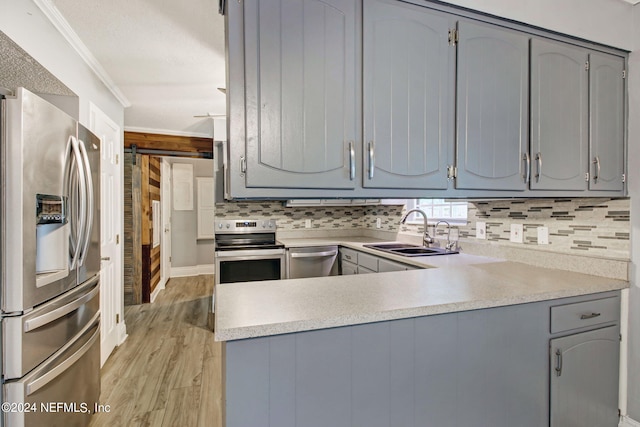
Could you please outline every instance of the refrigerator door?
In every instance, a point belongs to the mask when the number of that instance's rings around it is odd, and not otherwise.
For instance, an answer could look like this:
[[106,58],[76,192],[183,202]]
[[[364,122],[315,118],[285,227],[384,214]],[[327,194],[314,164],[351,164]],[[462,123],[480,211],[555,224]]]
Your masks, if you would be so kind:
[[2,153],[2,184],[4,192],[4,202],[1,216],[3,224],[2,248],[5,264],[3,268],[5,275],[2,285],[1,309],[5,312],[21,312],[49,300],[77,285],[77,275],[64,255],[69,252],[69,234],[73,224],[68,215],[68,194],[64,184],[79,174],[77,159],[80,150],[74,150],[71,137],[76,135],[76,124],[75,120],[46,101],[20,87],[16,92],[16,97],[5,99]]
[[100,162],[101,158],[100,147],[100,139],[82,125],[78,124],[78,140],[83,159],[85,163],[87,198],[86,196],[87,208],[87,218],[85,232],[82,238],[78,267],[78,283],[81,284],[95,276],[100,272],[101,264],[100,198],[101,179]]
[[44,304],[24,315],[5,318],[3,324],[3,344],[5,357],[3,367],[3,374],[5,379],[15,379],[23,376],[63,347],[79,333],[90,325],[99,314],[100,304],[99,294],[100,290],[99,275],[94,279]]
[[99,318],[70,344],[52,356],[26,376],[18,380],[8,381],[3,385],[4,402],[9,402],[19,408],[29,409],[19,412],[4,412],[4,425],[13,427],[44,426],[84,427],[89,424],[92,412],[99,398],[100,388],[100,361]]

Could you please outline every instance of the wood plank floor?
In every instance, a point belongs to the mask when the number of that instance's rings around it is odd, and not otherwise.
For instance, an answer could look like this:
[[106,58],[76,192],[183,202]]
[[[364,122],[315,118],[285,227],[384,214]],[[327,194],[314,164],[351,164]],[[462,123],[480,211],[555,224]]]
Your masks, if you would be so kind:
[[221,345],[214,341],[213,332],[207,329],[207,317],[214,281],[211,275],[171,279],[153,304],[148,304],[126,307],[125,315],[128,337],[126,341],[114,351],[102,369],[100,404],[110,405],[111,412],[94,414],[90,427],[109,426],[159,426],[196,426],[221,427]]

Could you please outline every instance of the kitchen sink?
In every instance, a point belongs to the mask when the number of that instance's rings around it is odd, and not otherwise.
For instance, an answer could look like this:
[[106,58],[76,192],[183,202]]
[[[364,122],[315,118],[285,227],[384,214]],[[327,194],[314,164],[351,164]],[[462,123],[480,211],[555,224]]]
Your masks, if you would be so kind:
[[362,246],[406,257],[427,256],[444,255],[457,254],[459,251],[450,251],[443,248],[431,248],[417,245],[401,243],[391,243],[387,244],[368,244]]

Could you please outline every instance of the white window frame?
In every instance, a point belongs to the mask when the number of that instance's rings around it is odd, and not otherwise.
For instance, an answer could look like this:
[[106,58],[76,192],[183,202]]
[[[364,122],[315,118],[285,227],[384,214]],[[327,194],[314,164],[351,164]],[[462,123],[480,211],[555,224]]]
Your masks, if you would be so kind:
[[[446,199],[407,199],[406,202],[406,211],[418,207],[419,209],[421,205],[421,201],[425,201],[430,200],[433,207],[434,206],[450,206],[450,212],[454,205],[455,206],[467,205],[467,201],[454,201]],[[434,224],[440,221],[446,221],[451,225],[467,225],[468,209],[464,218],[453,218],[450,216],[436,216],[430,215],[430,210],[427,209],[425,213],[427,214],[429,224]],[[414,213],[407,219],[407,224],[416,224],[423,225],[423,219],[421,215]]]

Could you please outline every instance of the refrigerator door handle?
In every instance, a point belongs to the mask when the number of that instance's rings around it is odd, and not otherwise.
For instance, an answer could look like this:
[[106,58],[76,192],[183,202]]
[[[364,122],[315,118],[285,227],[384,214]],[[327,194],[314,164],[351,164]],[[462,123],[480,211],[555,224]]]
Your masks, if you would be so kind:
[[[100,287],[98,283],[92,290],[81,297],[65,305],[47,313],[25,321],[24,324],[24,332],[29,332],[48,324],[70,313],[85,304],[96,296],[100,292]],[[95,283],[99,282],[99,275],[92,280]]]
[[86,184],[85,189],[85,197],[84,199],[86,216],[85,220],[84,237],[82,244],[82,248],[79,259],[79,266],[82,266],[86,257],[91,237],[93,223],[94,209],[94,193],[93,184],[90,165],[85,145],[82,140],[78,140],[79,151],[80,151],[84,165],[84,179]]
[[[71,166],[67,169],[69,173],[69,177],[67,182],[70,200],[72,196],[71,193],[75,191],[74,185],[76,181],[79,188],[79,206],[80,212],[78,218],[71,218],[69,222],[79,220],[79,224],[76,228],[78,234],[77,239],[73,239],[73,226],[70,234],[72,246],[71,250],[72,256],[70,270],[74,270],[79,260],[81,248],[82,237],[86,227],[86,182],[84,178],[84,162],[78,146],[78,141],[73,135],[69,137],[69,145],[73,158],[69,155],[69,164],[76,164],[76,171],[72,170]],[[78,179],[74,180],[72,174],[77,173]]]
[[[86,330],[79,334],[80,336],[97,324],[99,326],[92,336],[82,347],[61,363],[38,378],[30,382],[26,386],[26,395],[29,396],[48,384],[67,370],[87,352],[98,339],[100,334],[99,321],[100,313],[96,313]],[[60,350],[61,354],[67,348],[64,348]]]

